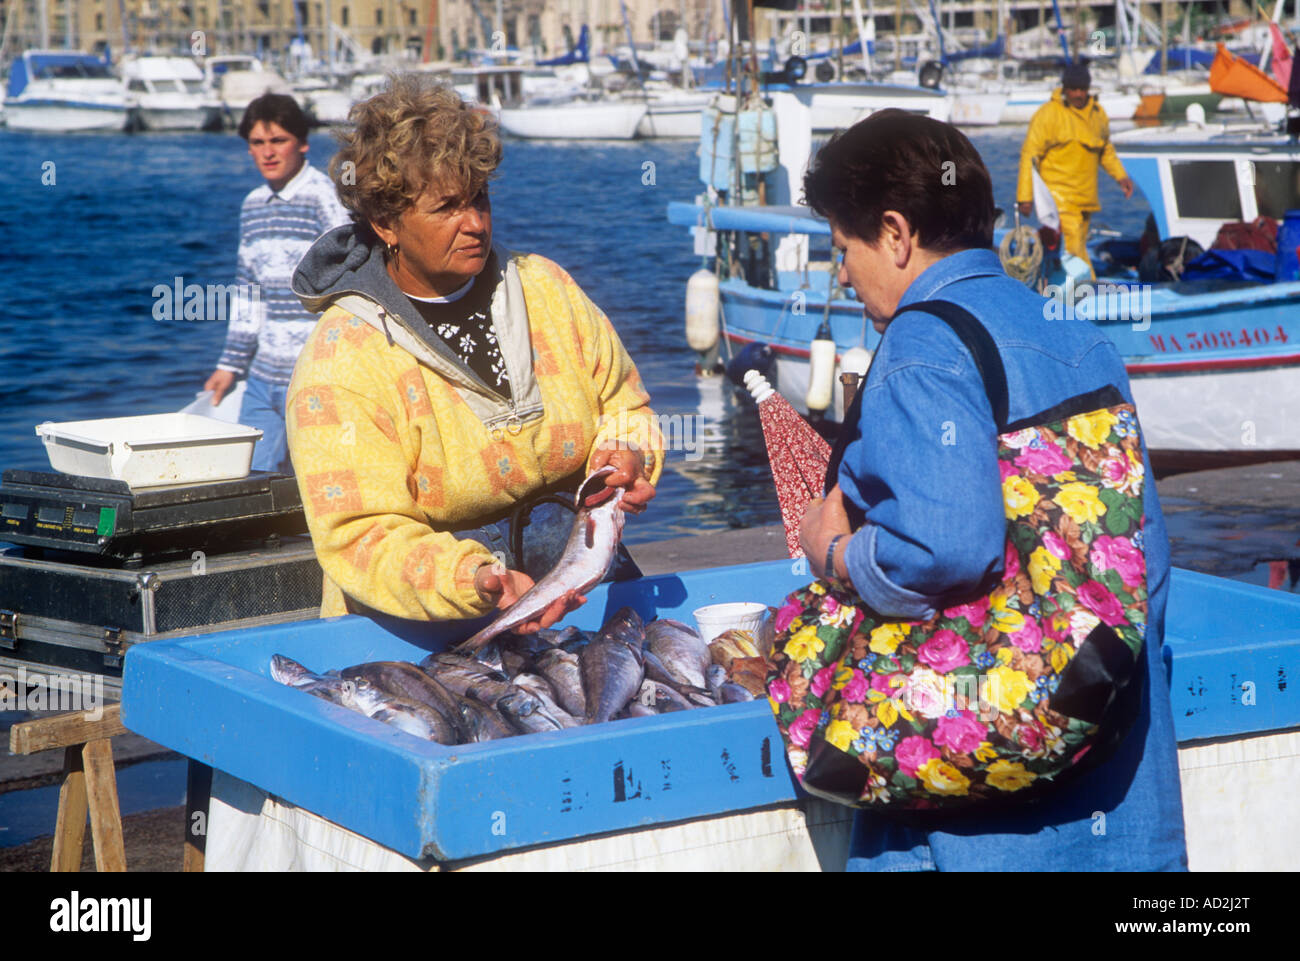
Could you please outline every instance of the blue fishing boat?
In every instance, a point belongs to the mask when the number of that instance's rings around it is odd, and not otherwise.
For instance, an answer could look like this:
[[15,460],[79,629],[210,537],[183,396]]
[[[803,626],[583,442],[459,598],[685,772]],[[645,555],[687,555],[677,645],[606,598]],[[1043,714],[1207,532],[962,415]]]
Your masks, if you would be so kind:
[[[1165,242],[1154,245],[1145,273],[1140,264],[1141,240],[1104,240],[1091,248],[1098,279],[1090,283],[1083,262],[1047,269],[1035,282],[1050,299],[1046,317],[1081,317],[1099,325],[1124,354],[1157,470],[1179,470],[1300,456],[1300,291],[1295,254],[1300,228],[1300,147],[1295,138],[1274,130],[1201,124],[1137,130],[1113,138],[1120,156],[1154,211],[1154,229]],[[774,386],[801,411],[838,423],[844,409],[838,369],[861,371],[880,338],[865,321],[860,304],[837,289],[827,223],[795,203],[812,145],[803,104],[778,94],[772,98],[781,140],[766,151],[778,161],[766,166],[738,148],[739,174],[728,192],[730,155],[717,152],[707,132],[701,146],[702,179],[709,190],[695,202],[670,204],[669,221],[692,229],[705,266],[687,286],[688,340],[709,368],[716,350],[726,358],[754,342],[771,347]],[[1195,260],[1223,225],[1263,216],[1278,220],[1281,255],[1239,252]],[[810,396],[830,398],[828,403],[808,405],[813,341],[834,341],[834,367],[816,371],[819,384]],[[768,204],[752,203],[760,176]],[[1180,279],[1160,282],[1143,279],[1151,271]]]

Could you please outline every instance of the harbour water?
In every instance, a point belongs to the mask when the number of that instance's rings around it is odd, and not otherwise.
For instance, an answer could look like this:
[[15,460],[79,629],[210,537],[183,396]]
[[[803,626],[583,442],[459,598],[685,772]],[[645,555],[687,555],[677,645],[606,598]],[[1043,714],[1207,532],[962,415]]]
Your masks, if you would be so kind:
[[[11,238],[0,274],[0,468],[48,469],[48,462],[33,429],[37,423],[176,411],[192,400],[216,362],[226,330],[222,319],[156,318],[154,288],[233,283],[240,202],[260,181],[243,141],[234,135],[39,135],[0,130],[0,164],[9,176],[0,200],[0,224]],[[614,323],[651,391],[655,411],[684,418],[653,508],[627,527],[631,544],[684,534],[778,522],[779,513],[754,408],[716,380],[697,383],[691,373],[694,357],[684,342],[684,282],[698,265],[687,232],[666,222],[668,202],[691,200],[699,191],[695,142],[643,141],[595,144],[507,141],[504,161],[492,190],[495,238],[510,247],[543,253],[567,269]],[[993,175],[997,203],[1010,211],[1023,128],[969,130]],[[1103,175],[1101,223],[1133,235],[1139,232],[1148,208],[1139,196],[1126,202],[1112,181]],[[327,131],[312,135],[309,161],[323,168],[337,146]]]

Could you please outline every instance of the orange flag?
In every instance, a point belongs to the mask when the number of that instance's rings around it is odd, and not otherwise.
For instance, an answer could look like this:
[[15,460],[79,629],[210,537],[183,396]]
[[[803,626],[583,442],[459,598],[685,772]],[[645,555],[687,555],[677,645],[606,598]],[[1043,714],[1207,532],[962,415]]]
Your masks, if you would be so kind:
[[1253,65],[1233,55],[1222,43],[1217,45],[1215,58],[1211,66],[1209,80],[1211,90],[1225,96],[1236,97],[1259,102],[1275,102],[1286,103],[1288,99],[1286,89]]

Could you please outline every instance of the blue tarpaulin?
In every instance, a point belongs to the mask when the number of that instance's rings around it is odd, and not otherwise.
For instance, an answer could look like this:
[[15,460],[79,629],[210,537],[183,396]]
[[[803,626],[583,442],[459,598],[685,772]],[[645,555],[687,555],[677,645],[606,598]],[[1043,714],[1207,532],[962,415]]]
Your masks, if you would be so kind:
[[1211,249],[1188,263],[1182,276],[1182,280],[1215,279],[1224,279],[1257,282],[1270,282],[1274,279],[1276,254],[1263,251]]

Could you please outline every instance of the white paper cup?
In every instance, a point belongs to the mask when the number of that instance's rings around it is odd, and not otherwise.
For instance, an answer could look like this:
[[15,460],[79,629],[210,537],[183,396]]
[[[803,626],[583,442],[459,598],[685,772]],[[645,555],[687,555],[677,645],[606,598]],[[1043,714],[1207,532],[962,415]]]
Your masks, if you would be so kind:
[[754,602],[733,602],[706,606],[695,610],[693,616],[699,628],[700,635],[706,644],[728,630],[735,629],[748,631],[756,637],[767,611],[767,605]]

